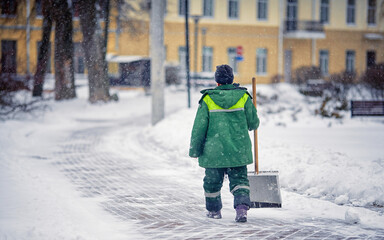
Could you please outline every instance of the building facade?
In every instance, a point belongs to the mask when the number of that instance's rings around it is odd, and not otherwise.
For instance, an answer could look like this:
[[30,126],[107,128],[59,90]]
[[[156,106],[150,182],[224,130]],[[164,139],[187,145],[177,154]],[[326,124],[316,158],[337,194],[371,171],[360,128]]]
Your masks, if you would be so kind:
[[[278,76],[289,82],[295,69],[304,66],[319,66],[325,78],[331,74],[346,71],[362,74],[367,68],[376,63],[384,62],[384,33],[383,0],[189,0],[190,60],[190,72],[214,72],[216,64],[230,64],[235,72],[235,81],[242,83],[250,83],[252,77],[257,77],[258,82],[267,83]],[[33,74],[37,63],[38,48],[42,33],[41,0],[1,0],[0,30],[1,50],[1,73],[10,72],[22,75]],[[130,17],[124,17],[124,8],[112,7],[110,21],[108,52],[109,56],[149,56],[149,15],[141,13]],[[165,11],[164,39],[167,62],[180,65],[184,70],[186,53],[185,40],[185,0],[168,0]],[[75,7],[74,12],[75,73],[86,74],[83,52],[81,46],[82,37]],[[137,21],[136,30],[132,31],[124,21]],[[48,72],[54,72],[52,50]],[[119,67],[112,64],[110,68],[111,73],[118,73]]]

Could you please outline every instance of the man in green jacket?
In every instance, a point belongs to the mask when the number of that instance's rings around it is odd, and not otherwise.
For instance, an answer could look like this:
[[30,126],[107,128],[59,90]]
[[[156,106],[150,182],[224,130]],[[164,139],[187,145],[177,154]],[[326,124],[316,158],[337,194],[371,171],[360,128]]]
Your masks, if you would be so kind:
[[192,132],[189,154],[190,157],[198,157],[199,165],[205,169],[204,186],[207,214],[209,218],[221,219],[221,211],[222,205],[220,192],[223,184],[224,175],[227,174],[230,182],[230,190],[234,197],[234,207],[236,210],[236,222],[247,222],[247,211],[250,207],[249,190],[249,182],[247,176],[247,165],[253,163],[252,152],[252,146],[248,131],[250,131],[258,128],[259,122],[256,109],[252,102],[251,97],[246,88],[242,88],[237,84],[233,84],[233,72],[231,67],[227,65],[221,65],[216,67],[215,80],[219,85],[214,89],[208,89],[201,91],[203,95],[200,100]]

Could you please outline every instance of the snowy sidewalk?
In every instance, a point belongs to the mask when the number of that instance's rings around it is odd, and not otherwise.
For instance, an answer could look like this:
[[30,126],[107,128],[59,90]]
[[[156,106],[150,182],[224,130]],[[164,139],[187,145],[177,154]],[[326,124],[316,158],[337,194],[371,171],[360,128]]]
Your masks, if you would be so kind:
[[[150,139],[143,135],[143,129],[147,126],[149,117],[144,115],[138,119],[125,122],[114,122],[74,132],[70,138],[62,145],[62,151],[57,153],[60,159],[55,163],[69,178],[77,187],[84,197],[97,198],[105,210],[124,221],[130,222],[134,220],[137,231],[143,234],[148,239],[321,239],[384,239],[384,229],[375,229],[363,228],[357,233],[356,226],[346,225],[345,221],[337,221],[325,218],[321,219],[300,218],[289,221],[285,221],[257,216],[258,209],[252,209],[249,214],[249,221],[245,224],[235,223],[231,200],[225,183],[223,188],[225,211],[223,220],[213,220],[205,218],[204,201],[201,186],[201,177],[192,171],[190,175],[185,175],[186,169],[179,169],[172,163],[178,159],[162,159],[169,154],[162,154]],[[275,212],[281,210],[275,209],[270,209]],[[116,152],[127,153],[118,155]],[[87,120],[82,121],[87,125]]]
[[[228,180],[224,182],[222,190],[223,208],[223,219],[218,220],[206,218],[202,182],[204,170],[198,167],[196,160],[187,156],[189,136],[197,102],[200,96],[199,92],[193,92],[193,106],[191,110],[185,109],[186,92],[168,91],[166,95],[166,119],[154,127],[150,127],[150,97],[140,92],[120,92],[120,102],[103,105],[91,105],[86,102],[87,88],[79,90],[79,99],[50,104],[53,110],[42,117],[9,121],[0,123],[0,240],[41,239],[113,240],[128,239],[384,239],[384,220],[382,209],[373,211],[367,208],[355,207],[347,202],[337,205],[330,199],[308,195],[312,187],[317,187],[324,177],[324,173],[315,171],[321,169],[324,163],[340,175],[339,169],[347,168],[344,173],[350,179],[338,182],[338,193],[348,194],[348,188],[356,179],[355,172],[362,169],[355,162],[347,163],[348,157],[338,145],[336,155],[333,149],[326,153],[315,144],[303,147],[296,132],[302,126],[276,127],[281,115],[265,114],[267,106],[260,106],[263,128],[262,157],[280,168],[286,187],[282,189],[283,209],[250,209],[248,223],[234,223],[235,212],[232,206],[233,198],[228,189]],[[382,149],[372,151],[372,157],[367,157],[370,168],[364,169],[362,176],[372,175],[374,184],[361,185],[356,191],[364,191],[370,186],[377,190],[377,195],[368,191],[367,196],[380,196],[382,190],[378,187],[383,177],[381,173]],[[361,222],[357,224],[349,224],[343,217],[349,208],[358,212]],[[301,129],[305,133],[309,128],[325,136],[322,119],[314,124]],[[379,131],[367,133],[365,140],[379,143],[382,138]],[[332,182],[330,178],[325,184],[325,194],[332,194]],[[285,137],[275,138],[287,133],[286,139],[298,141],[295,146],[283,141]],[[306,178],[306,188],[295,192],[296,186],[303,185],[300,178]],[[345,131],[328,130],[342,136]],[[303,116],[304,121],[316,119],[311,116]],[[349,131],[353,132],[358,124],[354,124]],[[378,125],[377,129],[383,129],[383,125]],[[289,110],[285,114],[290,119]],[[324,161],[331,156],[332,161]],[[315,193],[323,193],[321,188]],[[357,193],[363,198],[367,195]],[[276,108],[280,104],[272,103]],[[332,166],[335,161],[339,166]],[[377,130],[373,124],[372,131]]]

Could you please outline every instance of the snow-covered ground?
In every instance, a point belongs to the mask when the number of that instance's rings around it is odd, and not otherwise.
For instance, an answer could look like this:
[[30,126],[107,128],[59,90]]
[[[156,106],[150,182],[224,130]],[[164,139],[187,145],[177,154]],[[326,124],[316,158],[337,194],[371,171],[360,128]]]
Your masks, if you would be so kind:
[[[266,216],[278,219],[292,219],[300,217],[337,219],[350,224],[358,222],[354,230],[362,231],[359,226],[378,228],[384,228],[383,208],[384,202],[384,118],[350,118],[347,112],[342,120],[322,118],[313,114],[314,110],[320,103],[315,99],[308,99],[297,92],[292,86],[285,84],[276,85],[258,85],[257,91],[260,97],[258,111],[261,122],[258,134],[260,170],[278,170],[282,190],[283,208],[278,210],[264,209],[249,212],[249,216]],[[110,121],[133,120],[144,112],[150,112],[150,97],[140,90],[111,90],[118,93],[121,101],[115,103],[92,105],[86,102],[88,89],[84,86],[77,89],[78,99],[61,102],[48,101],[49,110],[38,116],[24,115],[15,120],[0,121],[0,239],[123,239],[128,234],[133,238],[141,236],[132,224],[116,220],[99,206],[97,199],[83,198],[71,183],[52,163],[51,159],[55,157],[54,153],[59,150],[59,143],[74,130],[82,127],[81,119],[93,120],[94,125]],[[142,136],[155,144],[153,152],[164,158],[172,157],[179,175],[202,174],[202,169],[198,167],[196,160],[188,157],[189,139],[200,93],[192,89],[192,109],[187,109],[187,93],[169,87],[166,91],[166,118],[155,126],[148,125],[140,129]],[[108,147],[113,150],[116,137],[109,135],[103,141],[110,141]],[[223,197],[229,201],[231,197],[223,186]],[[116,148],[115,151],[125,155],[124,148]],[[125,139],[126,144],[130,144],[133,139]],[[161,164],[170,164],[166,160]],[[172,173],[173,169],[163,174]]]

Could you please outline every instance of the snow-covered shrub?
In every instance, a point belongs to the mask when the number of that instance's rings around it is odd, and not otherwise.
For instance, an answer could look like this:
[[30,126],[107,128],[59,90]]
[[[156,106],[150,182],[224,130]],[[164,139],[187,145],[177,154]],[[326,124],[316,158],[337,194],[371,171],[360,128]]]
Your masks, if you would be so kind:
[[169,64],[165,65],[165,80],[167,85],[177,85],[181,83],[180,74],[180,66],[178,65],[174,65]]
[[343,111],[347,111],[348,109],[348,102],[346,98],[333,98],[332,96],[326,95],[325,95],[319,108],[314,112],[324,117],[330,118],[334,117],[335,118],[343,118],[342,110]]
[[298,68],[294,71],[294,75],[292,79],[292,83],[299,84],[303,84],[307,82],[308,80],[313,79],[321,79],[322,77],[321,71],[319,67],[315,66],[303,66],[299,68]]
[[371,94],[373,98],[378,99],[383,99],[384,97],[384,63],[380,63],[369,68],[367,70],[363,76],[362,77],[361,81],[371,89]]
[[23,79],[16,76],[18,75],[0,74],[0,120],[8,119],[13,118],[20,112],[31,112],[37,109],[46,108],[38,103],[43,99],[32,99],[31,94],[29,90],[28,83],[28,79]]
[[333,74],[329,77],[329,81],[330,83],[326,90],[327,94],[331,96],[332,98],[337,99],[342,101],[346,100],[349,91],[356,81],[356,73],[354,72],[340,72],[342,73]]
[[349,105],[348,94],[351,88],[356,81],[356,73],[352,72],[342,72],[340,73],[332,74],[328,80],[329,83],[324,91],[322,102],[320,106],[316,111],[316,113],[324,117],[329,117],[342,118],[343,116],[342,111],[349,111]]
[[278,83],[283,82],[284,78],[282,75],[276,74],[278,75],[274,75],[271,79],[271,83],[274,84]]

